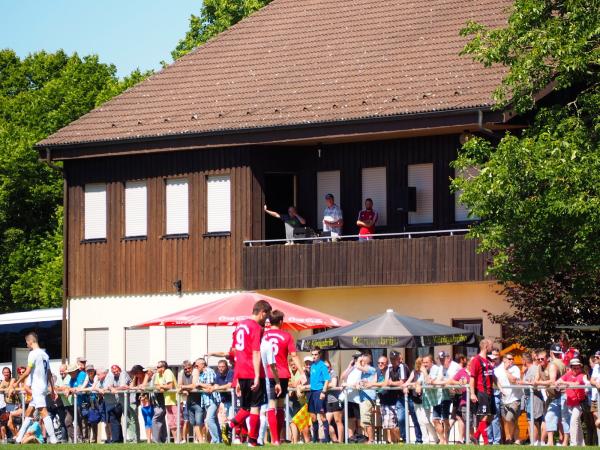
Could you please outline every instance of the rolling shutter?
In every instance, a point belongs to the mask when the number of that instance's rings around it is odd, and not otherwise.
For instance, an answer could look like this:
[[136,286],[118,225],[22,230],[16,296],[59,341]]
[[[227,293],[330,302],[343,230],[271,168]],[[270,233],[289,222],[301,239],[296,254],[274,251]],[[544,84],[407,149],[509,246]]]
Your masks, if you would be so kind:
[[84,355],[88,364],[94,364],[96,367],[109,368],[109,361],[107,349],[109,345],[109,333],[108,328],[104,328],[100,329],[84,329]]
[[228,232],[231,230],[231,201],[230,176],[211,176],[207,177],[207,233]]
[[317,173],[317,228],[322,229],[322,222],[324,209],[326,208],[325,197],[326,194],[331,193],[334,197],[336,204],[340,205],[341,200],[340,195],[340,171],[321,171]]
[[147,186],[145,181],[134,181],[132,182],[127,182],[125,188],[125,237],[143,236],[147,236]]
[[[469,216],[469,210],[464,204],[460,202],[460,197],[463,191],[455,191],[455,221],[458,222],[479,219],[475,216]],[[470,167],[462,171],[456,173],[457,176],[463,176],[468,179],[477,176],[480,170],[476,167]]]
[[85,222],[84,231],[84,239],[106,239],[107,220],[106,189],[106,184],[85,184],[84,205]]
[[191,353],[191,331],[190,327],[169,327],[165,329],[166,335],[166,360],[170,366],[180,366],[184,360],[193,360],[195,357]]
[[152,364],[150,360],[150,332],[148,328],[144,328],[142,329],[125,329],[125,346],[126,350],[125,355],[125,366],[129,368],[136,364],[146,367]]
[[178,179],[170,179],[166,180],[166,235],[188,234],[188,221],[189,217],[188,212],[188,180],[184,178]]
[[418,164],[408,165],[408,187],[416,187],[416,212],[409,212],[409,224],[428,224],[433,223],[433,164],[429,163],[425,164]]
[[387,225],[387,192],[386,167],[376,167],[372,168],[366,168],[362,169],[362,188],[363,202],[368,198],[372,199],[374,204],[373,208],[378,214],[378,221],[376,226],[383,226]]
[[[214,352],[227,352],[230,350],[232,343],[232,334],[236,327],[230,326],[214,327],[210,326],[208,328],[208,346],[207,348],[209,353]],[[216,365],[218,361],[224,358],[218,357],[209,357],[208,365]]]

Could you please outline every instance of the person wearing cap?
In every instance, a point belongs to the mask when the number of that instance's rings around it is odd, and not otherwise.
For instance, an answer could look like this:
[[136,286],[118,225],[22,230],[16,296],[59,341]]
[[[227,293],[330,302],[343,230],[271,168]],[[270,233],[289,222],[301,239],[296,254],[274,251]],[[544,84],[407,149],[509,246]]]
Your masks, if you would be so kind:
[[504,421],[505,433],[505,444],[520,444],[519,437],[519,430],[517,425],[517,421],[521,413],[521,398],[523,394],[522,389],[513,389],[505,386],[515,385],[520,383],[521,375],[519,368],[514,365],[514,355],[510,353],[506,353],[503,358],[502,364],[495,368],[494,373],[501,391],[502,401],[501,413]]
[[569,430],[571,445],[578,446],[585,446],[582,425],[582,419],[583,411],[582,406],[587,400],[586,390],[582,389],[574,389],[575,387],[589,385],[589,381],[583,371],[583,366],[578,358],[572,358],[570,361],[570,369],[557,381],[557,385],[566,387],[566,403],[569,410],[570,416]]
[[[77,357],[78,363],[69,365],[67,370],[70,377],[69,385],[70,389],[70,394],[76,393],[80,387],[84,387],[84,385],[87,375],[85,371],[85,360]],[[80,395],[76,395],[74,402],[74,408],[77,408],[77,438],[78,442],[83,442],[88,440],[87,428],[84,417],[82,406],[84,402],[84,396]]]
[[591,406],[590,410],[593,415],[595,426],[600,439],[600,414],[598,408],[598,403],[600,395],[600,351],[596,351],[594,357],[593,355],[594,363],[593,368],[590,379],[590,384],[597,388],[592,390],[591,402]]
[[[409,414],[413,421],[415,432],[416,443],[422,443],[422,434],[415,410],[413,396],[407,392],[401,391],[390,391],[395,393],[395,411],[397,415],[397,419],[400,436],[403,442],[407,442],[405,426],[405,395],[408,395],[408,400]],[[390,352],[390,366],[387,371],[386,376],[386,380],[389,387],[404,387],[411,374],[409,367],[403,362],[402,355],[396,351]]]
[[322,223],[323,225],[323,233],[329,233],[333,241],[337,240],[342,233],[343,221],[343,214],[341,209],[335,202],[333,194],[329,193],[325,197],[326,207],[324,210]]
[[86,433],[89,437],[89,443],[96,443],[98,440],[98,423],[88,419],[94,415],[89,413],[93,409],[98,412],[97,417],[100,417],[100,409],[99,405],[100,401],[99,397],[96,393],[92,391],[92,388],[98,380],[97,373],[93,365],[92,364],[88,364],[84,367],[86,376],[82,385],[77,388],[79,395],[82,399],[83,403],[82,407],[87,413],[83,421],[86,428]]
[[[536,386],[546,387],[547,403],[545,418],[547,437],[547,445],[551,446],[554,445],[554,439],[555,433],[559,432],[559,425],[564,414],[561,404],[561,392],[555,388],[556,382],[565,374],[567,369],[562,360],[562,349],[560,344],[553,344],[550,349],[550,359],[544,369],[539,371],[538,377],[535,383]],[[568,444],[568,427],[565,431],[563,420],[563,433],[562,444]]]

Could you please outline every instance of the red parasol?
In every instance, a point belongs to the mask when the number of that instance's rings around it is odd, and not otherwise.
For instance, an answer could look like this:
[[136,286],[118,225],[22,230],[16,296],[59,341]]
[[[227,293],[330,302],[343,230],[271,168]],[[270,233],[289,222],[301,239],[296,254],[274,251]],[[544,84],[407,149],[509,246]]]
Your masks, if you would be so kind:
[[269,302],[274,310],[280,310],[285,314],[283,329],[297,331],[309,329],[339,327],[349,325],[351,322],[319,312],[315,310],[297,305],[276,298],[250,292],[237,294],[208,303],[173,313],[136,325],[138,327],[163,326],[167,327],[176,326],[206,325],[213,326],[231,326],[250,317],[254,303],[259,300],[265,300]]

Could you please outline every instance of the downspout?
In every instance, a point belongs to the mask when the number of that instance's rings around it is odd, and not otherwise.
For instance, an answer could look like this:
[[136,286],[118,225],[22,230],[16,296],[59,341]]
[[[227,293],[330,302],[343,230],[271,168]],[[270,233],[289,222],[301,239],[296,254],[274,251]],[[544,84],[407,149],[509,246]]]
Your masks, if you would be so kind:
[[51,148],[46,148],[46,158],[42,160],[48,167],[61,173],[63,180],[63,281],[62,298],[61,347],[61,360],[64,365],[68,358],[68,351],[69,329],[68,324],[69,320],[68,309],[68,293],[67,288],[68,284],[67,267],[67,262],[68,254],[67,250],[68,224],[67,210],[68,202],[68,187],[65,175],[64,168],[57,165],[52,162],[51,152]]
[[477,124],[478,128],[477,131],[492,138],[500,140],[502,139],[502,136],[492,130],[488,129],[483,126],[483,112],[480,108],[477,112],[478,112],[478,120]]

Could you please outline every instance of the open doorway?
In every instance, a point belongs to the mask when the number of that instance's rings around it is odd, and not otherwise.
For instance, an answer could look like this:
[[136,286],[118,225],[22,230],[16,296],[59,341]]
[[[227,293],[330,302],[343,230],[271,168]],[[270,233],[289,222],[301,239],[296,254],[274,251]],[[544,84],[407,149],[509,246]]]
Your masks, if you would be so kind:
[[[265,202],[269,209],[280,214],[287,214],[287,210],[289,206],[295,205],[296,194],[295,183],[295,175],[283,173],[269,173],[265,175],[265,184],[264,188],[265,198]],[[285,229],[284,225],[281,221],[270,216],[266,215],[265,222],[265,239],[285,239]]]

